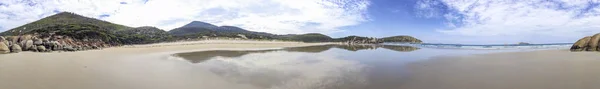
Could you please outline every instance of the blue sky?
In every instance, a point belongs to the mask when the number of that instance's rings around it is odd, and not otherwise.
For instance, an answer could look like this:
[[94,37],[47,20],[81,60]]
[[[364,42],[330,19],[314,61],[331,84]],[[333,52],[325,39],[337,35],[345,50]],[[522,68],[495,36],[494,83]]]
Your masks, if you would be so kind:
[[220,25],[230,25],[242,27],[248,30],[281,34],[316,33],[322,33],[335,37],[341,37],[351,35],[355,35],[375,37],[382,37],[400,35],[408,35],[416,37],[430,43],[495,44],[504,44],[521,42],[540,43],[571,43],[582,37],[592,35],[600,32],[600,5],[598,0],[0,0],[0,31],[4,31],[54,14],[63,11],[73,12],[82,15],[134,27],[145,26],[154,26],[165,30],[169,30],[186,24],[192,21],[202,21]]

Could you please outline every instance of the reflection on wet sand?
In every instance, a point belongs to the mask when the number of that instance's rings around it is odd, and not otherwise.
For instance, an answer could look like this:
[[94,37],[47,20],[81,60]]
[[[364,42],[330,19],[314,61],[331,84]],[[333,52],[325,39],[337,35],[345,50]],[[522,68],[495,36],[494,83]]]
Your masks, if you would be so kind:
[[420,49],[419,48],[408,46],[386,45],[324,45],[320,46],[314,46],[298,47],[286,48],[282,49],[262,50],[244,50],[240,51],[226,50],[220,50],[202,51],[198,52],[180,53],[174,55],[180,57],[181,57],[193,63],[199,63],[212,58],[217,57],[229,57],[231,58],[238,57],[253,53],[263,53],[277,51],[297,52],[314,53],[319,53],[328,50],[332,48],[337,48],[346,50],[350,51],[369,50],[373,50],[379,48],[383,48],[396,51],[399,52],[408,52],[416,50]]
[[[381,88],[386,88],[395,87],[395,84],[382,83],[389,80],[380,81],[372,79],[399,79],[390,77],[384,74],[386,78],[382,78],[372,75],[383,75],[377,73],[386,72],[396,74],[386,69],[371,69],[379,66],[367,65],[356,60],[347,59],[348,56],[363,56],[367,57],[373,54],[361,54],[357,52],[360,50],[366,50],[378,52],[383,52],[377,48],[382,48],[400,52],[408,52],[420,49],[419,48],[404,46],[382,45],[323,45],[321,46],[314,46],[298,47],[270,50],[250,50],[240,51],[222,50],[208,51],[174,54],[194,64],[208,68],[210,72],[220,76],[227,81],[240,84],[249,84],[258,87],[268,89],[358,89]],[[377,59],[379,57],[368,57]],[[342,49],[340,50],[331,50],[333,49]],[[394,59],[399,57],[390,57]]]
[[192,63],[199,63],[214,57],[220,56],[221,57],[238,57],[251,53],[263,53],[273,51],[277,51],[275,50],[246,50],[240,51],[222,50],[213,50],[209,51],[192,52],[188,53],[180,53],[176,54],[176,56],[183,57],[187,60]]
[[382,45],[384,46],[380,46],[383,48],[396,51],[399,52],[409,52],[414,51],[420,49],[420,48],[408,46],[404,46],[388,45]]
[[[272,51],[274,52],[247,54],[243,56],[233,58],[225,57],[215,57],[209,60],[196,64],[204,66],[214,73],[231,82],[243,84],[248,84],[267,89],[332,89],[328,87],[339,88],[362,84],[364,84],[365,79],[363,65],[358,62],[350,60],[339,59],[336,54],[307,53],[303,52]],[[353,89],[351,87],[342,89]]]

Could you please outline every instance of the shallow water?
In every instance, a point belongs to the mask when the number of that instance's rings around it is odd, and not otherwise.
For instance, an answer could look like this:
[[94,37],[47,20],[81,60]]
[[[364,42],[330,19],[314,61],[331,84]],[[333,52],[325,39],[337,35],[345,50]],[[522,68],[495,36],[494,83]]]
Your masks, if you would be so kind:
[[432,57],[441,56],[453,56],[495,52],[522,51],[520,50],[463,50],[418,48],[409,46],[385,45],[374,46],[370,45],[356,46],[326,45],[324,46],[316,46],[289,48],[266,50],[249,50],[241,51],[221,50],[181,53],[174,55],[182,58],[193,65],[208,69],[210,72],[219,76],[228,82],[239,84],[248,84],[255,87],[267,89],[388,89],[399,88],[410,76],[404,67],[405,64],[418,61],[425,60]]

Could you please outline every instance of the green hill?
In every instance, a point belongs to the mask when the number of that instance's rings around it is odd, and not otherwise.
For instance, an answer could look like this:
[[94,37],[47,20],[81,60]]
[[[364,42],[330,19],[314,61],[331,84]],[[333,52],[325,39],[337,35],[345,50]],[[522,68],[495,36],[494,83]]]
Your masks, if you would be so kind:
[[99,26],[88,24],[58,24],[60,25],[56,25],[35,29],[21,34],[35,34],[40,38],[49,38],[53,36],[53,35],[66,36],[71,37],[76,40],[95,40],[101,42],[110,44],[115,45],[122,43],[120,38],[115,34],[111,34],[114,32],[110,32],[107,30],[99,27]]
[[277,39],[286,40],[298,41],[307,42],[330,42],[334,40],[330,37],[329,36],[318,33],[309,33],[307,34],[303,34],[297,35],[293,34],[287,35],[281,35],[277,37]]
[[120,25],[92,18],[90,18],[79,15],[69,12],[62,12],[57,14],[26,24],[15,28],[14,28],[4,32],[0,33],[0,35],[8,36],[9,35],[22,35],[31,31],[37,29],[53,26],[58,25],[70,25],[83,24],[94,25],[98,27],[99,28],[110,31],[114,31],[127,29],[131,29],[131,27],[123,26],[125,25]]
[[127,26],[111,23],[109,22],[83,16],[68,12],[63,12],[44,18],[4,32],[0,33],[2,35],[10,36],[31,35],[40,38],[48,38],[53,39],[57,37],[64,36],[69,37],[73,39],[73,45],[98,44],[118,45],[125,44],[141,44],[154,43],[168,41],[174,41],[173,37],[167,32],[154,27],[144,27],[132,28]]
[[172,35],[165,31],[157,28],[156,27],[144,26],[145,27],[132,28],[132,29],[117,31],[118,35],[123,43],[128,44],[142,44],[155,43],[167,41],[174,41],[174,39]]
[[370,38],[368,37],[354,36],[355,35],[351,36],[348,36],[340,38],[335,38],[334,41],[336,42],[340,42],[349,41],[353,39],[357,40],[368,39]]
[[418,39],[411,36],[394,36],[390,37],[380,38],[384,41],[382,42],[400,42],[415,43],[422,43],[422,41]]

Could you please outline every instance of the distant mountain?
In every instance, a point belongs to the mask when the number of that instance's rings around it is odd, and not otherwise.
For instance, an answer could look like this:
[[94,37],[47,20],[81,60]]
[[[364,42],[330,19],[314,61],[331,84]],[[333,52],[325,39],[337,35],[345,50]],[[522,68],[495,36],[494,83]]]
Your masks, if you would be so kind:
[[220,26],[220,27],[209,23],[197,21],[194,21],[181,27],[168,31],[169,33],[174,35],[175,36],[187,38],[194,38],[206,36],[213,37],[239,37],[239,35],[243,35],[248,38],[251,39],[271,39],[276,35],[268,33],[263,32],[259,32],[249,31],[238,27],[232,26]]
[[208,23],[199,21],[193,21],[181,27],[182,28],[189,28],[193,27],[206,28],[218,28],[218,26]]
[[62,12],[57,14],[26,24],[15,28],[14,28],[4,32],[0,33],[0,35],[8,36],[9,35],[22,35],[29,32],[30,31],[37,29],[53,26],[60,25],[67,25],[72,24],[70,25],[77,24],[83,24],[94,25],[100,28],[101,29],[109,30],[110,31],[114,31],[127,29],[131,29],[131,27],[126,26],[112,23],[92,18],[90,18],[79,15],[69,12]]

